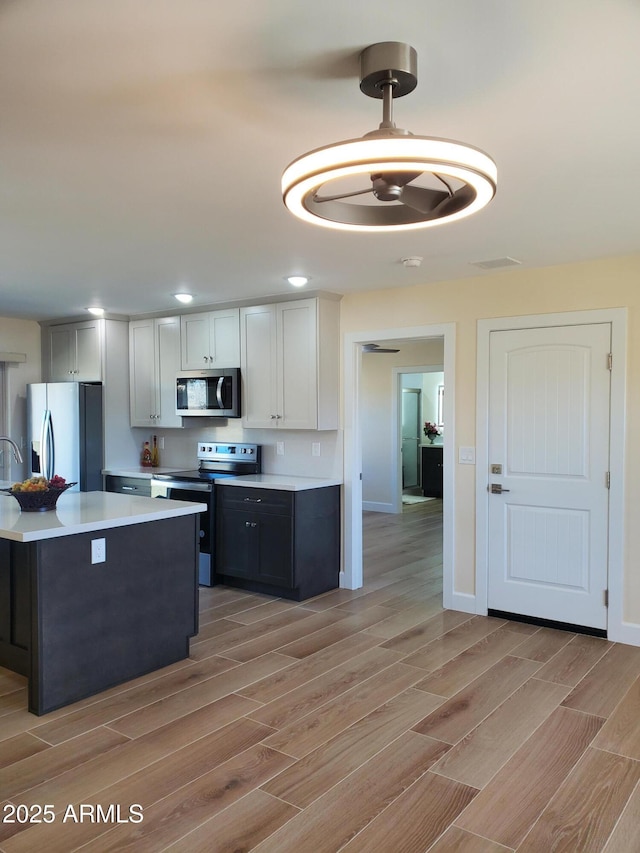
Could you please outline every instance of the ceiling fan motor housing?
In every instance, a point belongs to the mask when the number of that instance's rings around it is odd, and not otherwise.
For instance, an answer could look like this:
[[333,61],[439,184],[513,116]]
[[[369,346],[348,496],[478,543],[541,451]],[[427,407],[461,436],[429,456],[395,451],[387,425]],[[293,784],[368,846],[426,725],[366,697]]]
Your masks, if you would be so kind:
[[417,54],[414,48],[406,44],[398,42],[382,42],[370,46],[364,49],[360,56],[361,73],[360,78],[360,88],[363,93],[371,97],[380,99],[384,97],[385,84],[391,79],[395,81],[393,87],[393,97],[396,98],[408,94],[414,90],[417,84]]

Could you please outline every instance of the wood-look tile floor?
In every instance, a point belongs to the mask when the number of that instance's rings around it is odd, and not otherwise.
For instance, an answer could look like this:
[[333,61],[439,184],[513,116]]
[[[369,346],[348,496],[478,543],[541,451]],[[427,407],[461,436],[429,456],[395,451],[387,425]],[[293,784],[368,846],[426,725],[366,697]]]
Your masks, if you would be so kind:
[[[172,851],[176,853],[255,850],[261,853],[423,853],[549,853],[555,851],[634,853],[640,850],[640,650],[589,637],[441,609],[441,503],[407,505],[400,516],[365,514],[365,586],[356,592],[338,590],[299,604],[219,587],[201,590],[201,625],[190,659],[40,718],[26,713],[25,679],[0,668],[0,849],[4,851]],[[134,803],[143,807],[143,821],[129,822],[137,815]],[[7,822],[15,810],[22,822]]]

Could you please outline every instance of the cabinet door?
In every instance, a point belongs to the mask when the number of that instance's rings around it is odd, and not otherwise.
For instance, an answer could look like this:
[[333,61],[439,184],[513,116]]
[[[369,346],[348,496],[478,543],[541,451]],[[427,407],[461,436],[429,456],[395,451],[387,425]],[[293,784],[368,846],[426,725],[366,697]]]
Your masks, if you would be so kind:
[[210,323],[209,312],[197,314],[183,315],[181,319],[181,364],[183,370],[196,369],[205,369],[209,367],[210,349]]
[[240,328],[239,309],[232,309],[212,312],[210,316],[210,367],[215,368],[231,368],[240,366]]
[[98,320],[75,325],[75,348],[76,368],[75,381],[96,382],[102,381],[103,372],[102,367],[102,321]]
[[218,574],[249,579],[258,580],[257,537],[257,523],[253,512],[234,510],[220,507],[218,518],[218,540],[216,554],[217,561],[216,570]]
[[154,338],[155,328],[153,320],[131,321],[129,329],[130,383],[130,422],[132,427],[141,426],[151,426],[155,425],[156,403],[155,374],[154,354],[155,346]]
[[178,317],[158,318],[155,322],[155,375],[156,397],[155,426],[164,427],[182,427],[181,416],[176,415],[176,375],[179,371],[180,359],[180,321]]
[[422,447],[422,488],[424,496],[441,498],[443,491],[443,451],[442,447]]
[[69,325],[51,327],[49,334],[50,357],[48,381],[54,382],[65,381],[75,381],[75,337],[73,328]]
[[292,520],[291,515],[269,515],[257,513],[258,528],[252,531],[259,536],[259,580],[264,583],[285,587],[290,589],[294,586],[293,569],[293,543]]
[[279,427],[290,429],[317,429],[318,413],[317,403],[318,397],[316,299],[310,299],[287,303],[282,303],[277,306],[277,367]]
[[275,428],[278,424],[278,417],[276,391],[276,305],[263,305],[241,309],[241,362],[242,384],[242,423],[244,428]]

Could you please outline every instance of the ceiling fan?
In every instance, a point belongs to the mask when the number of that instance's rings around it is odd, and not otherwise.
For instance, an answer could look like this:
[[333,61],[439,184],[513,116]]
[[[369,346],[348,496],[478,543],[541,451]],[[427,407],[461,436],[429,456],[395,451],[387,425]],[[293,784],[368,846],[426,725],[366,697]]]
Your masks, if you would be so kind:
[[375,343],[362,344],[362,353],[372,353],[376,354],[389,353],[397,353],[401,350],[393,348],[384,348]]
[[456,141],[418,136],[396,126],[393,120],[393,100],[413,91],[417,84],[417,56],[414,48],[399,42],[385,42],[372,45],[362,51],[360,89],[368,96],[383,100],[383,117],[379,127],[362,137],[319,148],[293,161],[284,172],[282,179],[283,198],[290,211],[302,219],[329,227],[363,231],[397,230],[422,227],[462,218],[482,208],[494,197],[498,173],[494,161],[479,149]]

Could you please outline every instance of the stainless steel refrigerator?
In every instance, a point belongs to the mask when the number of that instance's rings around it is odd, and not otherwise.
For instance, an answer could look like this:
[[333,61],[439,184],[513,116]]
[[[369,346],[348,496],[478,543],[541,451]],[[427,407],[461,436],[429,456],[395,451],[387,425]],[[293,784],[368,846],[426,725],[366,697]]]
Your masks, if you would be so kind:
[[27,385],[27,423],[29,443],[29,476],[41,475],[50,478],[55,474],[78,484],[73,487],[74,491],[102,490],[103,448],[103,402],[102,385],[93,383],[58,382],[54,383],[39,383]]

